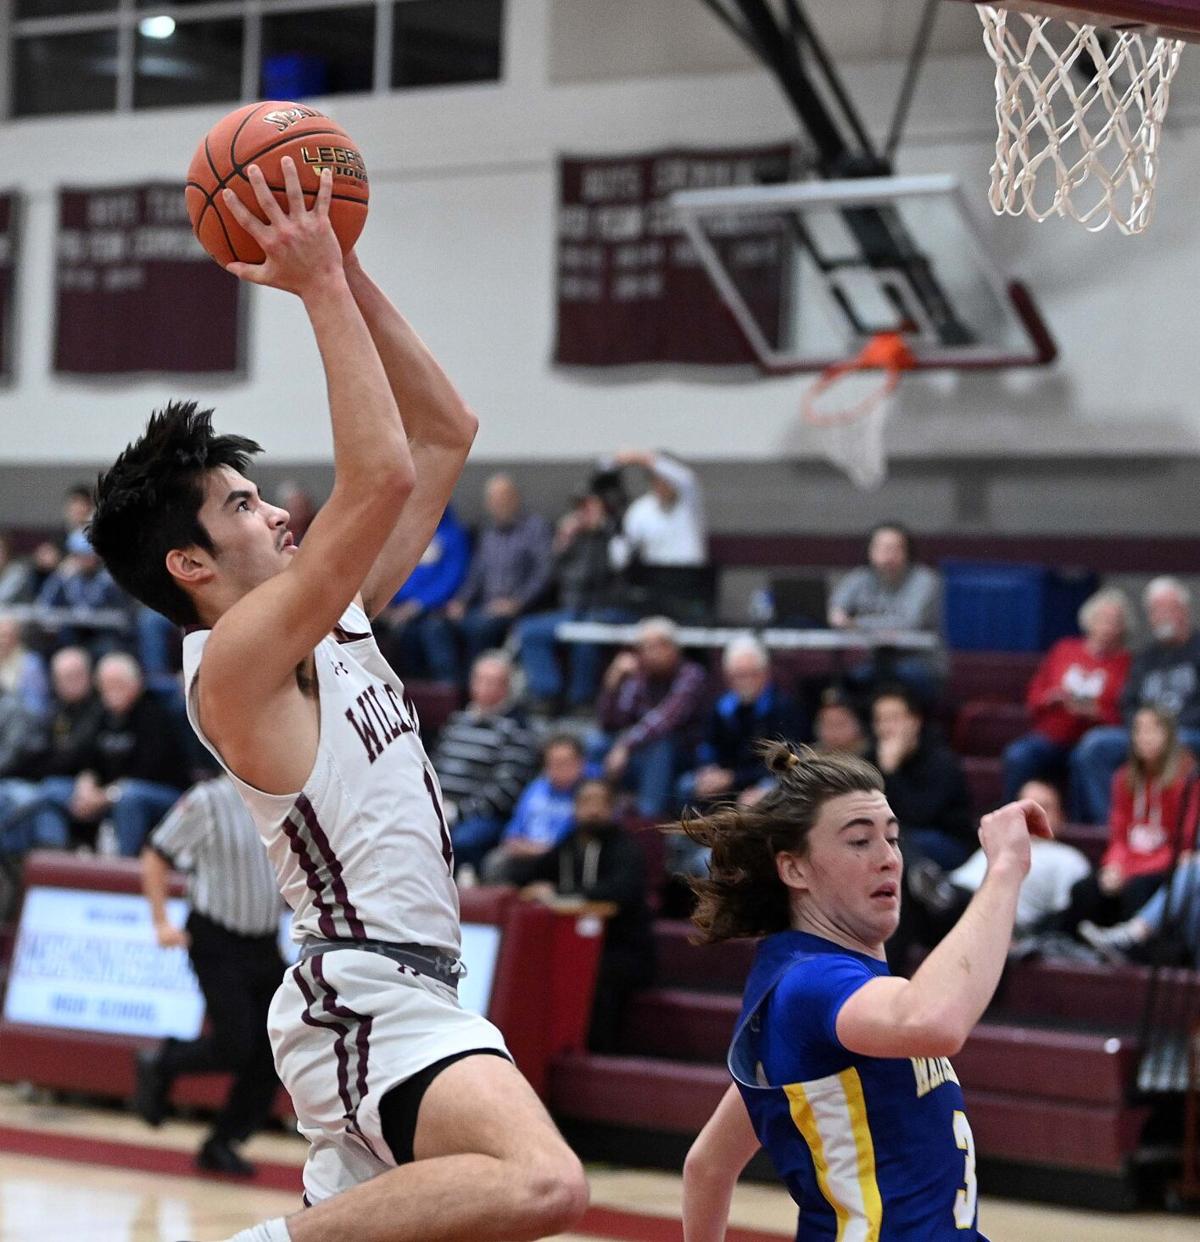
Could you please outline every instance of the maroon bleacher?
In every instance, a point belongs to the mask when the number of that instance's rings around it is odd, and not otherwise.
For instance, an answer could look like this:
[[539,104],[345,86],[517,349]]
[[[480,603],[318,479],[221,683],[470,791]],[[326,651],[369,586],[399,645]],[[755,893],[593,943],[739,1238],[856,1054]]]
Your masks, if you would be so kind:
[[[1081,1178],[1113,1201],[1131,1195],[1133,1161],[1150,1111],[1133,1093],[1139,1051],[1136,1031],[1149,987],[1149,971],[1139,967],[1107,967],[1036,961],[1010,963],[992,1009],[954,1062],[965,1091],[980,1155],[1037,1176]],[[747,941],[697,947],[683,921],[661,920],[656,924],[659,972],[657,985],[640,993],[631,1004],[623,1030],[622,1055],[567,1054],[555,1061],[550,1078],[550,1106],[578,1135],[582,1126],[624,1135],[635,1133],[676,1145],[699,1130],[729,1083],[723,1060],[740,1006],[739,992],[752,960],[753,945]]]
[[959,754],[964,756],[999,757],[1011,742],[1029,731],[1029,719],[1027,710],[1023,704],[973,700],[963,704],[956,714],[951,743]]
[[949,651],[949,668],[944,697],[957,707],[970,702],[1024,703],[1028,685],[1042,657],[1040,653],[1031,652],[981,651]]
[[973,809],[978,816],[994,809],[1003,802],[1003,765],[1001,759],[993,757],[965,756],[962,760],[962,764],[971,797]]
[[422,734],[427,739],[434,737],[441,729],[450,715],[462,705],[462,697],[456,684],[450,682],[414,680],[405,683],[405,687],[417,710]]

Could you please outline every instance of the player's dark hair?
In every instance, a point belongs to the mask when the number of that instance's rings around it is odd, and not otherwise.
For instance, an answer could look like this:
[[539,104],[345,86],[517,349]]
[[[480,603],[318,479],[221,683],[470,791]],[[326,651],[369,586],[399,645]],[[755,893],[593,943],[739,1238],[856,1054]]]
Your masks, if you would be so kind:
[[708,877],[690,881],[698,902],[692,917],[701,944],[741,937],[760,937],[788,929],[791,925],[790,894],[777,872],[776,857],[780,852],[806,853],[808,836],[825,802],[848,793],[883,791],[883,778],[874,766],[852,755],[820,753],[780,741],[762,743],[759,748],[767,767],[776,777],[776,786],[752,807],[732,805],[681,823],[682,831],[692,840],[711,849]]
[[204,498],[205,474],[221,466],[244,472],[252,456],[262,450],[255,441],[239,436],[214,434],[211,425],[212,409],[199,410],[195,401],[172,402],[152,415],[142,436],[128,445],[109,469],[98,476],[95,492],[95,510],[88,532],[94,548],[117,583],[138,600],[182,626],[200,621],[193,600],[169,573],[165,561],[170,550],[195,546],[214,553],[215,545],[198,517]]

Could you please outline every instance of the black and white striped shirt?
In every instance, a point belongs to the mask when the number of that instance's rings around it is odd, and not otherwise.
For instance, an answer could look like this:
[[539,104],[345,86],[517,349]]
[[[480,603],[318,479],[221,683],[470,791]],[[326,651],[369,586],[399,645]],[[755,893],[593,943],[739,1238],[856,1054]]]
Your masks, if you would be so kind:
[[538,739],[522,722],[507,714],[478,712],[468,708],[453,713],[443,727],[431,759],[445,799],[456,806],[459,821],[478,816],[507,820],[524,788],[536,773],[539,762]]
[[189,898],[194,910],[231,931],[248,936],[272,935],[278,929],[281,906],[276,880],[263,843],[245,805],[229,778],[222,776],[193,786],[176,804],[151,835],[149,844],[189,877]]

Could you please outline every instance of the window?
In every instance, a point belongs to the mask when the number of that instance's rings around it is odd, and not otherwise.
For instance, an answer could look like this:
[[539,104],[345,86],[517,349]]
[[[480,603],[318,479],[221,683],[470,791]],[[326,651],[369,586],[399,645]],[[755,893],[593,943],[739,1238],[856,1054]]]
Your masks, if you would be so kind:
[[375,7],[355,7],[301,12],[264,14],[262,25],[261,96],[265,98],[290,99],[317,95],[372,91],[375,33]]
[[56,113],[113,110],[117,96],[117,35],[114,29],[71,34],[49,35],[20,40],[16,43],[14,89],[17,105],[16,114],[26,116]]
[[327,94],[366,93],[442,84],[500,80],[504,0],[329,0],[317,8],[311,0],[259,0],[251,12],[241,0],[16,0],[12,37],[15,70],[5,114],[16,116],[228,102],[231,108],[247,98],[305,98]]
[[496,80],[500,77],[502,0],[458,0],[454,4],[440,0],[409,0],[396,5],[393,18],[392,63],[391,86],[400,87]]
[[143,108],[209,102],[236,101],[240,98],[243,51],[243,21],[235,19],[179,23],[169,35],[147,34],[139,30],[136,37],[134,94],[134,107]]

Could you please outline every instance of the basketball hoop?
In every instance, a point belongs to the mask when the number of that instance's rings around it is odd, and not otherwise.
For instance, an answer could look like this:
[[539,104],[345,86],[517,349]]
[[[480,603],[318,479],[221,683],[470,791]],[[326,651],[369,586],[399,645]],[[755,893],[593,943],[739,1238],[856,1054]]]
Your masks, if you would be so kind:
[[1012,11],[982,3],[976,6],[983,22],[985,46],[996,67],[997,149],[991,172],[990,202],[996,214],[1027,215],[1040,222],[1053,215],[1076,220],[1090,231],[1101,231],[1111,219],[1123,234],[1136,234],[1145,229],[1151,220],[1163,121],[1184,43],[1181,39],[1157,36],[1151,28],[1100,31],[1079,12],[1077,21],[1039,11]]
[[[828,367],[806,393],[802,401],[801,412],[805,423],[815,429],[824,452],[830,461],[844,471],[855,485],[865,490],[873,490],[882,484],[887,474],[884,429],[892,406],[891,398],[904,372],[915,366],[917,360],[899,332],[884,332],[875,335],[855,357]],[[866,391],[856,399],[847,390],[846,381],[861,378]],[[832,390],[839,394],[840,404],[832,401],[819,410],[817,402]],[[884,374],[877,378],[867,375],[875,370]]]

